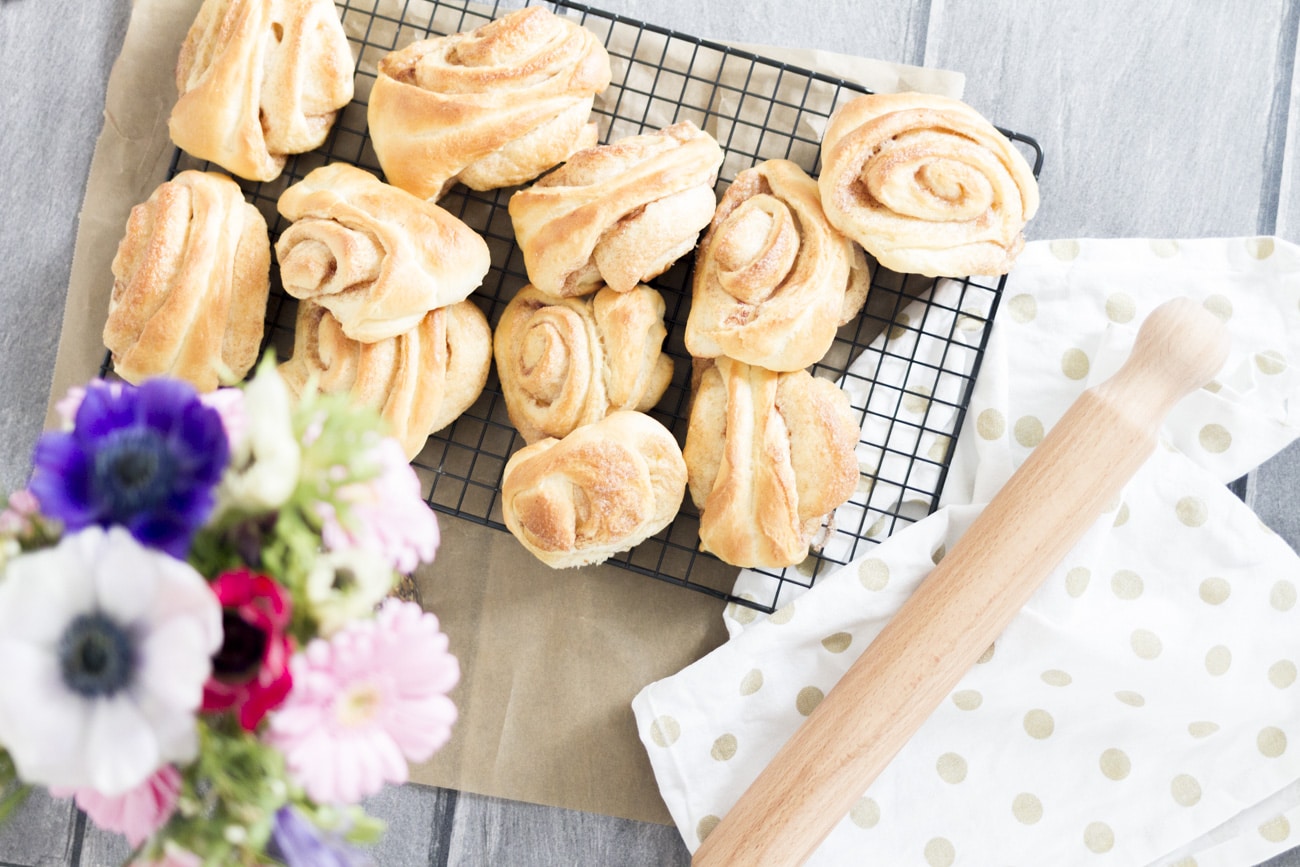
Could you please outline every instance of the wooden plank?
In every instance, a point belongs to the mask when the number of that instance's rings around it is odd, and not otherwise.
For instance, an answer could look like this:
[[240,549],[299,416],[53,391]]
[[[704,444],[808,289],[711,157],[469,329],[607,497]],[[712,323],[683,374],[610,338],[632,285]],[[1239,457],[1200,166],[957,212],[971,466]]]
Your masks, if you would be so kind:
[[790,47],[813,48],[901,63],[919,64],[924,53],[929,1],[923,0],[913,3],[894,0],[866,4],[852,0],[818,0],[814,4],[787,0],[756,0],[744,3],[701,3],[696,0],[595,0],[590,4],[600,9],[709,40],[781,45]]
[[1278,204],[1275,231],[1278,236],[1294,241],[1300,241],[1300,61],[1300,48],[1293,33],[1288,59],[1290,63],[1290,80],[1285,102],[1285,124],[1275,124],[1273,132],[1275,146],[1281,150],[1281,157],[1278,184]]
[[[82,3],[71,0],[54,0],[48,3],[3,3],[0,31],[0,81],[7,82],[0,133],[0,150],[6,157],[1,181],[6,205],[0,209],[0,235],[6,272],[0,327],[0,393],[5,394],[5,412],[0,414],[0,490],[8,491],[24,485],[30,468],[31,448],[43,424],[80,208],[94,142],[103,122],[102,112],[108,73],[122,43],[131,4],[127,2]],[[58,56],[76,60],[62,63],[58,75],[32,74],[48,65],[52,45],[59,45]]]
[[443,865],[447,863],[453,816],[460,796],[455,792],[426,786],[411,785],[399,787],[390,787],[365,802],[365,808],[369,814],[386,822],[389,828],[372,852],[374,863],[382,865]]
[[76,813],[70,800],[51,799],[43,790],[34,790],[22,807],[0,829],[0,863],[20,867],[39,867],[68,864],[74,849]]
[[924,62],[967,73],[966,100],[997,123],[1037,137],[1047,154],[1042,180],[1042,208],[1027,232],[1030,238],[1099,237],[1191,237],[1256,233],[1273,222],[1281,154],[1268,143],[1290,88],[1297,11],[1295,4],[1274,0],[1250,4],[1249,13],[1233,0],[1188,4],[1174,0],[1123,5],[1122,15],[1112,3],[1088,2],[1040,6],[1031,11],[1017,0],[934,0]]
[[689,865],[689,854],[675,828],[479,796],[462,794],[458,800],[450,840],[448,867],[475,867],[486,864],[508,864],[514,867],[549,867],[560,864],[616,864],[622,867],[672,867]]
[[116,867],[125,863],[132,850],[125,837],[100,829],[87,818],[84,823],[80,851],[80,857],[77,863],[78,867]]

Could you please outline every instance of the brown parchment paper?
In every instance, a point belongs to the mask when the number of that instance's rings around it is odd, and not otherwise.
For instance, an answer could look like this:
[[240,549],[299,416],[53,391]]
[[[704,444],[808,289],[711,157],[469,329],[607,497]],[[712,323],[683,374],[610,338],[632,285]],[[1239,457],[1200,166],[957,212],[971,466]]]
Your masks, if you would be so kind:
[[[725,641],[721,601],[609,565],[557,572],[537,562],[508,534],[460,519],[439,516],[444,540],[436,561],[416,575],[425,607],[438,615],[462,667],[462,681],[453,694],[461,714],[451,742],[428,763],[412,768],[412,781],[493,796],[670,824],[636,731],[629,702],[644,685],[678,671]],[[124,45],[109,80],[103,129],[93,157],[79,228],[47,419],[53,422],[53,403],[71,387],[97,374],[104,356],[101,334],[112,284],[110,265],[131,207],[165,179],[172,153],[166,122],[176,95],[172,72],[183,37],[198,10],[199,0],[136,0]],[[875,91],[925,90],[959,96],[964,82],[960,75],[820,52],[745,45],[745,50],[863,84]]]

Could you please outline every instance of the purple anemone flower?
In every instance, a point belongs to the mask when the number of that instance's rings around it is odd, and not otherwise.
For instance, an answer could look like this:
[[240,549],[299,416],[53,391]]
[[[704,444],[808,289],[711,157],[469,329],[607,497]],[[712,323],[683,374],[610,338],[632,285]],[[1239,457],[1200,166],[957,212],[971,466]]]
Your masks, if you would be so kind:
[[92,382],[77,410],[72,431],[45,433],[36,444],[31,489],[46,516],[60,520],[70,532],[90,526],[122,525],[141,543],[184,559],[195,531],[205,522],[215,503],[215,489],[229,461],[229,446],[219,413],[202,403],[193,387],[176,379],[153,379],[136,386]]
[[285,806],[276,811],[272,834],[272,846],[270,851],[289,867],[370,867],[374,862],[365,852],[341,840],[337,835],[322,831],[291,807]]

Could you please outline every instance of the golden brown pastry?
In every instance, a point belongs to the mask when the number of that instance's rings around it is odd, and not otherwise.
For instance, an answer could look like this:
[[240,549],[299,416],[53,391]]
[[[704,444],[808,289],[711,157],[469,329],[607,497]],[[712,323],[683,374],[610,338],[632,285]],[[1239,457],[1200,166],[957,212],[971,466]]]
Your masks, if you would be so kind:
[[647,415],[633,411],[618,411],[595,423],[580,427],[562,439],[547,438],[518,450],[507,462],[502,481],[502,512],[507,527],[525,548],[553,569],[601,563],[614,554],[628,550],[668,525],[679,510],[686,486],[686,466],[676,440],[664,426]]
[[257,208],[246,202],[237,183],[223,174],[188,170],[159,186],[144,203],[134,205],[111,267],[115,279],[102,338],[111,353],[116,374],[135,384],[146,378],[167,375],[187,380],[202,392],[241,380],[256,362],[263,331],[269,290],[270,246],[266,222]]
[[692,499],[700,511],[700,548],[735,566],[779,568],[803,561],[824,518],[853,494],[860,476],[855,451],[860,431],[847,395],[831,382],[802,371],[779,373],[725,358],[700,363],[684,451]]
[[368,127],[379,162],[389,182],[423,198],[438,199],[458,181],[477,191],[522,184],[597,141],[597,127],[589,122],[594,96],[609,87],[611,73],[608,53],[593,33],[541,7],[526,7],[468,32],[416,42],[381,59],[368,107]]
[[625,294],[605,288],[586,298],[555,298],[527,285],[506,306],[494,332],[494,350],[498,372],[509,418],[528,444],[546,437],[561,438],[579,426],[597,421],[615,410],[649,410],[659,401],[673,376],[673,361],[660,350],[667,332],[664,323],[665,304],[659,292],[642,285]]
[[724,153],[712,137],[687,120],[654,133],[629,137],[575,154],[563,166],[511,197],[508,208],[530,282],[545,293],[564,297],[591,293],[603,282],[616,291],[625,291],[662,273],[694,247],[701,230],[708,225],[717,205],[714,186]]
[[348,393],[359,404],[379,410],[410,459],[420,453],[429,435],[450,424],[477,400],[486,382],[490,366],[492,336],[484,313],[471,301],[467,300],[429,312],[414,329],[403,335],[376,343],[360,343],[345,336],[337,320],[325,309],[308,301],[299,302],[292,357],[278,368],[290,391],[300,395],[315,376],[317,388],[326,393]]
[[865,300],[871,278],[861,250],[831,225],[822,210],[816,182],[793,162],[772,159],[739,173],[724,195],[697,252],[693,281],[693,299],[685,330],[685,346],[692,356],[713,358],[723,355],[773,371],[800,370],[824,358],[839,327],[857,315]]
[[175,73],[179,97],[168,122],[173,143],[197,158],[214,162],[240,177],[258,181],[274,180],[282,171],[287,155],[310,151],[324,142],[337,114],[352,99],[355,64],[333,0],[205,0],[181,47]]
[[1025,159],[1004,135],[972,108],[955,99],[917,93],[861,95],[835,111],[820,146],[823,164],[819,182],[823,206],[833,225],[858,242],[885,267],[903,273],[956,277],[1007,273],[1023,245],[1023,227],[1038,209],[1038,185]]
[[491,264],[489,249],[484,239],[444,209],[384,183],[365,171],[340,162],[316,169],[279,196],[278,210],[293,223],[280,235],[275,247],[285,291],[293,297],[311,300],[331,311],[348,337],[363,342],[385,340],[411,331],[430,310],[463,301],[480,285]]

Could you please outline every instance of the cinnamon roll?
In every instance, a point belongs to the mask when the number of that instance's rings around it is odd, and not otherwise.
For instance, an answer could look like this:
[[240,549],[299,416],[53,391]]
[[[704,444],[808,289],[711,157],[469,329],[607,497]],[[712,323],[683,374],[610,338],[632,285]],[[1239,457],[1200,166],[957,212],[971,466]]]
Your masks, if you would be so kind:
[[316,169],[281,194],[277,209],[293,223],[282,233],[275,247],[285,291],[295,298],[311,300],[331,311],[348,337],[366,343],[400,336],[418,325],[430,310],[462,301],[479,285],[491,266],[489,249],[482,237],[444,209],[384,183],[365,171],[340,162]]
[[508,304],[497,325],[494,338],[496,364],[509,417],[527,443],[547,437],[561,438],[581,425],[596,421],[619,409],[648,410],[658,402],[672,378],[673,361],[660,350],[666,334],[664,300],[656,290],[642,285],[625,294],[605,288],[586,298],[554,298],[526,285]]
[[175,72],[179,97],[168,120],[172,142],[191,155],[217,164],[241,177],[260,182],[279,177],[288,155],[309,151],[323,144],[339,110],[352,100],[354,61],[333,0],[204,0],[181,48]]
[[629,137],[575,154],[563,166],[511,197],[508,208],[530,282],[545,293],[565,297],[591,293],[602,283],[623,292],[660,274],[693,249],[701,230],[708,225],[717,205],[714,188],[724,152],[711,136],[686,120],[654,133]]
[[882,266],[899,272],[956,277],[1007,273],[1024,243],[1023,228],[1039,207],[1037,183],[1028,164],[1008,139],[974,109],[955,99],[917,93],[860,95],[835,112],[823,138],[821,149],[823,167],[818,181],[824,209],[831,222],[873,255]]
[[224,174],[187,170],[159,186],[146,201],[133,207],[111,267],[115,279],[102,338],[111,353],[115,372],[130,383],[165,375],[187,380],[202,392],[241,380],[256,362],[263,332],[269,290],[270,246],[266,222],[257,208],[246,202],[238,184]]
[[778,568],[797,564],[807,556],[810,544],[827,515],[848,500],[857,486],[859,472],[855,451],[860,432],[847,395],[833,383],[802,370],[781,374],[724,357],[700,364],[684,450],[691,496],[700,513],[700,547],[732,566]]
[[376,409],[388,423],[390,433],[402,444],[409,460],[421,451],[429,435],[450,424],[476,401],[487,381],[491,357],[491,333],[485,314],[471,301],[467,300],[428,312],[413,329],[403,335],[372,343],[362,343],[347,337],[337,319],[324,308],[309,301],[299,302],[292,357],[278,367],[283,379],[293,393],[299,396],[312,382],[324,393],[347,393],[356,403]]
[[685,330],[685,346],[694,357],[726,356],[775,371],[796,371],[819,361],[831,346],[838,327],[856,315],[864,303],[870,281],[868,265],[860,249],[831,225],[822,210],[816,182],[792,161],[771,160],[739,173],[724,195],[697,252],[693,281],[693,299]]
[[597,127],[589,119],[595,95],[608,88],[611,72],[607,50],[590,31],[541,7],[526,7],[468,32],[418,41],[381,59],[368,107],[369,130],[379,162],[389,182],[422,198],[439,199],[458,181],[477,191],[522,184],[597,141]]
[[670,524],[679,509],[686,486],[686,467],[677,441],[664,426],[647,415],[632,411],[618,411],[593,424],[582,426],[561,439],[548,438],[522,448],[507,461],[502,482],[502,512],[506,526],[525,548],[553,569],[594,564],[631,548]]

